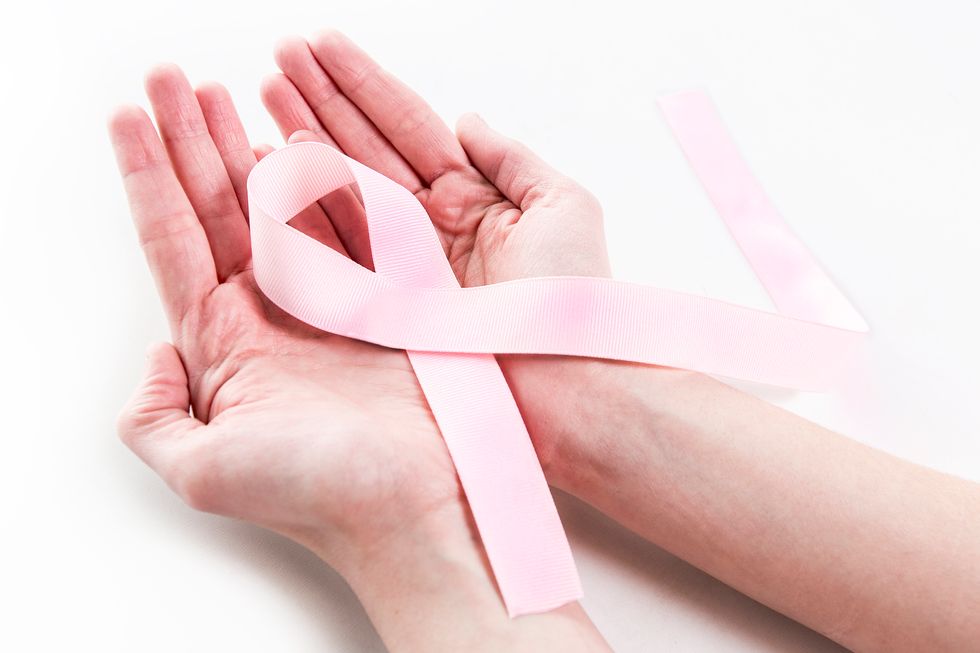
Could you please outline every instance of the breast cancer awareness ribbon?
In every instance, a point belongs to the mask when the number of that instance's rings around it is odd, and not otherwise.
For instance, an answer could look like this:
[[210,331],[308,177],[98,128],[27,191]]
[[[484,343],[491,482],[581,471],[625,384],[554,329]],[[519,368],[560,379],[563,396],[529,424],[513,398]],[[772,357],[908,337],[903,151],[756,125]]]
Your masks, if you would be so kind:
[[[473,288],[460,288],[425,209],[407,189],[322,143],[298,143],[269,154],[256,165],[248,180],[254,275],[263,294],[291,315],[321,330],[409,352],[408,356],[451,455],[508,613],[513,616],[550,610],[581,597],[581,585],[561,523],[523,421],[493,353],[553,354],[594,357],[690,369],[723,376],[803,389],[828,389],[861,346],[866,332],[822,323],[827,304],[850,306],[816,262],[783,223],[739,156],[705,94],[696,92],[669,97],[661,103],[670,124],[703,184],[782,314],[762,311],[685,293],[605,279],[581,277],[533,278]],[[319,198],[347,184],[357,184],[364,204],[376,271],[370,271],[287,224],[290,219]]]

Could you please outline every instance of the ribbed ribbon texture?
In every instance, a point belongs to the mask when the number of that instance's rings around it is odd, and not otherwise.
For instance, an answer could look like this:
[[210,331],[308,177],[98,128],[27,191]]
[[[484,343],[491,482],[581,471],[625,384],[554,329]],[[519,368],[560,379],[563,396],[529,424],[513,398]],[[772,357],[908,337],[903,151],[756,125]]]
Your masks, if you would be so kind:
[[[418,200],[403,187],[322,143],[298,143],[269,154],[256,165],[248,180],[254,273],[259,287],[278,307],[320,330],[406,351],[450,452],[508,613],[512,616],[547,611],[582,597],[581,585],[565,534],[522,418],[493,353],[554,354],[593,357],[685,368],[722,376],[803,389],[828,389],[849,365],[865,337],[864,322],[776,212],[737,151],[705,93],[687,92],[662,98],[660,108],[715,205],[781,313],[766,312],[690,294],[605,279],[578,277],[534,278],[472,288],[460,288],[432,224]],[[374,273],[287,224],[289,220],[318,199],[347,184],[356,184],[363,199],[375,268]],[[861,323],[858,328],[843,328],[826,323],[840,317]]]

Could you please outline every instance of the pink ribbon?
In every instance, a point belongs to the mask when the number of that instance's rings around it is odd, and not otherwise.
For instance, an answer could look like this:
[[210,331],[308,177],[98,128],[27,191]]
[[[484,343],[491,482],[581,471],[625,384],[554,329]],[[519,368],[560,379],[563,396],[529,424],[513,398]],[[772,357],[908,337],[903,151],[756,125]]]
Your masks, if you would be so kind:
[[700,91],[684,91],[659,98],[660,108],[676,138],[711,200],[775,305],[782,314],[810,321],[854,326],[863,336],[867,329],[865,321],[827,274],[806,247],[790,230],[745,162],[707,94]]
[[[256,165],[248,180],[254,271],[260,289],[286,312],[322,330],[406,351],[451,455],[508,613],[513,616],[550,610],[582,596],[581,584],[554,503],[514,399],[492,353],[556,354],[604,358],[675,367],[795,388],[828,389],[863,341],[864,332],[822,324],[827,304],[850,306],[807,251],[787,229],[744,164],[703,92],[667,97],[661,104],[687,156],[757,273],[784,314],[771,313],[684,293],[604,279],[577,277],[533,278],[473,288],[460,288],[425,210],[408,190],[324,144],[299,142],[270,154]],[[355,182],[363,198],[376,272],[372,272],[288,225],[287,221],[323,195]]]

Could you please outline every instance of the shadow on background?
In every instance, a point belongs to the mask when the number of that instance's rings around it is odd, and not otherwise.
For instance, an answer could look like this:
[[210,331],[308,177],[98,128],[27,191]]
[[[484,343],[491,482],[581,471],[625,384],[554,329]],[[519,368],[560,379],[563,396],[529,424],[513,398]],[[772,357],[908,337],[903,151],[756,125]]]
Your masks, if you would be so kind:
[[[599,560],[603,567],[617,569],[641,586],[645,594],[658,597],[660,601],[682,604],[687,612],[696,613],[701,620],[710,622],[733,639],[744,645],[746,650],[765,652],[802,651],[824,653],[839,653],[848,651],[825,637],[749,598],[621,526],[590,506],[568,494],[555,490],[555,498],[574,551],[581,560],[583,551],[591,558]],[[647,641],[645,650],[673,650],[670,642]],[[649,638],[649,627],[638,622],[636,636]],[[681,647],[676,650],[691,650]]]
[[[628,530],[576,498],[555,489],[556,502],[582,571],[588,593],[590,574],[614,574],[628,579],[629,588],[617,595],[608,589],[585,599],[600,627],[605,619],[621,620],[611,644],[619,651],[692,650],[680,641],[650,641],[650,620],[671,618],[678,604],[684,607],[680,612],[723,634],[707,633],[706,638],[719,637],[748,651],[840,653],[847,649],[743,595]],[[323,635],[323,644],[335,646],[339,638],[346,650],[382,653],[386,650],[355,594],[342,577],[307,549],[281,536],[251,524],[191,511],[147,472],[132,469],[144,482],[126,474],[138,487],[133,498],[155,512],[169,527],[262,576],[288,601],[293,601]],[[661,615],[656,604],[669,604]]]

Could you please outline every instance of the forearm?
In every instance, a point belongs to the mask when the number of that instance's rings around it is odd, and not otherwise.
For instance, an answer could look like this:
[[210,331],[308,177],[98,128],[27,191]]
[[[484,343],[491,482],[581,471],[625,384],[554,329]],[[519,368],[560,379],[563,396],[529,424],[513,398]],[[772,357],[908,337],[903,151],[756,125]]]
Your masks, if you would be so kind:
[[[462,500],[430,513],[425,522],[393,534],[389,540],[351,547],[338,568],[352,586],[389,649],[394,652],[413,651],[535,652],[549,650],[580,652],[609,651],[608,647],[579,604],[573,603],[547,613],[508,618],[468,513]],[[337,557],[335,551],[330,557],[332,563]]]
[[547,392],[551,406],[563,414],[547,416],[537,410],[528,418],[533,430],[561,422],[566,430],[545,457],[551,483],[584,499],[652,541],[765,604],[857,650],[964,650],[980,639],[980,517],[980,486],[914,465],[831,432],[709,378],[681,371],[585,361],[545,374],[546,361],[508,365],[517,396]]

